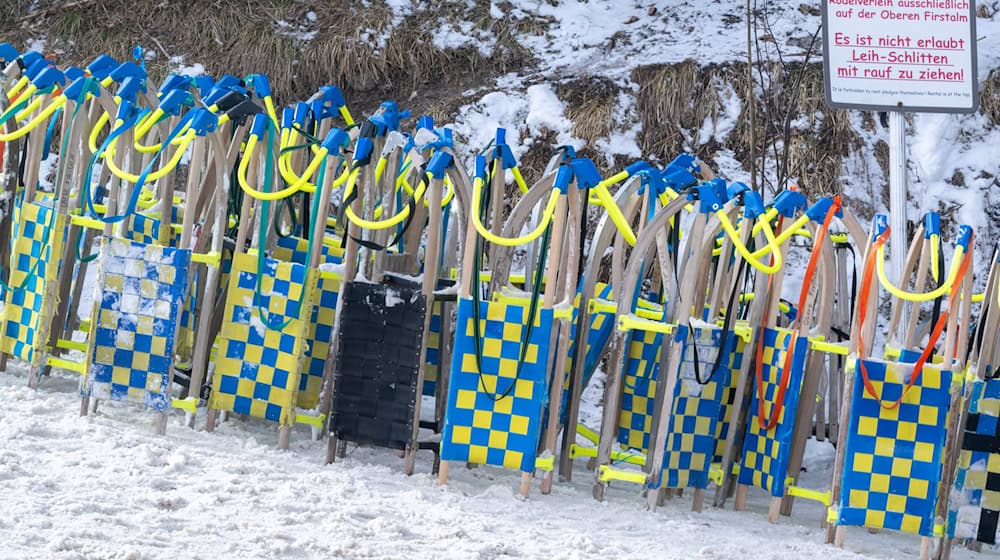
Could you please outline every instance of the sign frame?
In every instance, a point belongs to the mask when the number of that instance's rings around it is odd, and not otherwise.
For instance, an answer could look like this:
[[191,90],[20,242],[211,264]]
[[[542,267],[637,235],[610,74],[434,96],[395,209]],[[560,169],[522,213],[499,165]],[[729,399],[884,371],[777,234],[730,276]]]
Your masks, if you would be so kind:
[[972,101],[972,107],[947,107],[904,105],[900,102],[892,105],[834,102],[832,98],[832,91],[829,49],[829,22],[828,13],[830,9],[829,0],[821,0],[823,49],[824,91],[826,104],[834,108],[874,111],[894,111],[932,113],[973,114],[980,109],[980,92],[977,59],[978,55],[976,31],[976,0],[969,0],[970,35],[969,39],[971,60],[970,71],[971,75]]

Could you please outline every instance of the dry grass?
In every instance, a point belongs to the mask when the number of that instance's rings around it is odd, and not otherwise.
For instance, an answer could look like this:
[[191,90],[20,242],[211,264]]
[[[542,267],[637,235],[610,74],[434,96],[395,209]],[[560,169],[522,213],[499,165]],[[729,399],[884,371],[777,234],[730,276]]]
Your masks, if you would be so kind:
[[[353,110],[361,115],[375,108],[382,99],[393,98],[417,112],[451,106],[450,99],[461,97],[461,91],[481,84],[499,73],[517,70],[532,61],[531,54],[514,40],[516,22],[489,18],[489,4],[475,7],[483,26],[498,39],[494,56],[483,56],[475,47],[443,51],[434,47],[431,34],[441,13],[458,13],[450,9],[434,9],[449,5],[449,0],[435,0],[391,30],[392,12],[384,0],[373,0],[367,9],[353,3],[316,0],[267,0],[259,1],[207,0],[131,0],[123,10],[124,2],[40,0],[34,16],[27,18],[27,0],[0,0],[0,32],[5,40],[22,46],[30,37],[48,36],[47,51],[60,53],[58,63],[83,65],[100,52],[128,60],[136,43],[157,54],[147,65],[152,80],[157,83],[168,73],[168,56],[182,55],[188,63],[201,62],[212,75],[262,73],[268,74],[278,102],[304,99],[326,84],[341,86]],[[308,11],[314,12],[317,21],[307,27],[319,33],[307,43],[281,32],[277,21],[304,23]]]
[[980,96],[981,111],[990,121],[993,125],[1000,125],[1000,70],[993,69],[987,77],[981,89]]
[[[784,68],[775,65],[764,69],[772,84],[755,105],[757,132],[752,134],[747,100],[748,82],[745,64],[700,66],[692,60],[677,64],[642,67],[635,70],[632,77],[639,85],[638,108],[644,127],[639,140],[643,151],[661,160],[668,160],[681,151],[688,150],[709,162],[721,148],[732,150],[738,160],[749,162],[751,151],[759,158],[768,158],[770,169],[787,152],[787,177],[796,178],[801,189],[811,196],[839,193],[843,158],[860,146],[860,139],[852,128],[846,111],[831,109],[825,105],[821,65],[790,65]],[[706,121],[717,121],[723,109],[723,87],[732,87],[740,98],[742,107],[734,128],[722,144],[713,139],[698,138],[698,131]]]

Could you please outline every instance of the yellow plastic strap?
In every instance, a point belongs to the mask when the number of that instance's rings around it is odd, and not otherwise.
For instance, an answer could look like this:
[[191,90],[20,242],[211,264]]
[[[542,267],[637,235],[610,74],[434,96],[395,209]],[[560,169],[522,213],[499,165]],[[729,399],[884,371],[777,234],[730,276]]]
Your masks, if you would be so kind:
[[211,252],[207,253],[191,253],[191,261],[194,262],[208,265],[214,268],[219,268],[221,261],[221,254],[217,252]]
[[162,143],[151,145],[142,145],[139,141],[147,135],[158,122],[164,113],[161,108],[158,108],[138,122],[135,127],[135,131],[133,139],[133,144],[137,151],[141,153],[154,153],[158,151],[162,148]]
[[84,319],[80,321],[79,328],[81,332],[89,332],[91,328],[91,320],[89,319]]
[[828,524],[833,525],[838,524],[839,518],[839,508],[834,506],[827,507],[827,516],[826,520]]
[[944,523],[935,523],[933,526],[933,535],[936,537],[944,537],[944,527],[945,529]]
[[830,506],[832,499],[832,493],[829,491],[821,491],[803,488],[792,485],[788,485],[786,489],[787,495],[818,502],[824,504],[822,505]]
[[616,325],[617,330],[624,332],[628,332],[634,330],[640,330],[665,334],[671,334],[675,331],[676,326],[672,324],[640,318],[632,314],[626,314],[618,317]]
[[[539,238],[544,232],[550,223],[554,215],[557,202],[562,193],[559,189],[553,189],[547,204],[543,211],[540,221],[536,229],[523,236],[512,238],[505,238],[494,234],[482,224],[479,212],[470,212],[474,226],[480,235],[489,242],[502,246],[511,247],[527,244]],[[472,208],[479,208],[482,185],[482,178],[476,178],[473,193]]]
[[184,410],[192,415],[197,413],[198,398],[194,397],[190,397],[183,399],[171,399],[171,407]]
[[57,348],[86,352],[88,346],[86,342],[80,342],[69,340],[63,339],[59,339],[56,344]]
[[586,447],[571,443],[568,455],[571,460],[581,457],[596,457],[598,453],[597,448],[591,447]]
[[289,181],[290,185],[282,190],[266,193],[253,188],[247,180],[247,172],[250,162],[253,158],[251,156],[259,140],[255,135],[251,135],[247,143],[244,156],[241,161],[237,173],[237,179],[243,191],[250,196],[258,200],[274,201],[287,198],[301,191],[310,192],[308,179],[318,169],[328,152],[322,147],[310,163],[301,178],[295,177],[296,181]]
[[91,153],[96,153],[99,149],[97,141],[103,129],[110,121],[110,116],[107,112],[103,112],[98,118],[88,137],[88,146]]
[[719,210],[716,213],[725,232],[730,238],[733,245],[746,262],[758,270],[768,275],[773,274],[782,268],[782,256],[780,250],[780,244],[777,243],[769,222],[765,219],[761,223],[766,238],[768,243],[769,252],[774,258],[772,264],[768,265],[758,260],[741,241],[740,235],[735,229],[728,216],[724,210]]
[[554,469],[554,455],[549,455],[545,457],[537,457],[535,461],[535,469],[550,472]]
[[57,110],[65,104],[66,100],[65,96],[60,95],[33,119],[22,127],[8,134],[0,133],[0,142],[7,142],[19,139],[27,134],[49,119]]
[[104,230],[106,224],[97,219],[78,215],[70,215],[70,224],[82,227],[101,231]]
[[322,430],[325,423],[326,414],[310,415],[295,413],[295,423],[308,425],[316,428]]
[[607,212],[609,217],[629,246],[634,246],[636,242],[636,236],[630,225],[615,202],[613,197],[607,187],[610,181],[616,177],[617,175],[600,183],[591,190],[596,195]]
[[85,363],[76,361],[68,360],[51,356],[47,356],[46,361],[47,365],[66,370],[75,372],[82,375],[85,371]]
[[264,97],[263,99],[266,111],[275,126],[280,126],[280,122],[278,118],[272,96],[269,95]]
[[[294,129],[289,130],[283,129],[279,138],[279,149],[278,166],[279,172],[284,180],[290,184],[294,184],[303,183],[301,190],[308,192],[315,192],[316,186],[307,180],[315,173],[315,168],[306,170],[301,177],[295,174],[291,166],[291,159],[293,155],[292,151],[281,152],[292,146],[298,139],[301,135]],[[312,144],[310,147],[311,152],[316,156],[320,153],[322,147]]]
[[[410,205],[406,205],[395,215],[389,218],[382,220],[367,220],[362,218],[355,213],[350,204],[345,207],[345,214],[350,221],[362,228],[370,230],[382,230],[391,228],[403,222],[410,214]],[[355,169],[351,174],[344,192],[344,200],[347,200],[354,190],[359,170]],[[414,194],[414,202],[421,200],[430,181],[423,180]]]
[[580,435],[589,441],[595,444],[599,443],[599,434],[582,423],[577,423],[577,434]]
[[[775,243],[779,247],[794,235],[799,230],[803,228],[810,220],[809,215],[802,215],[775,237]],[[779,214],[776,209],[772,208],[765,213],[764,218],[759,220],[752,231],[755,236],[763,229],[764,224],[769,224]],[[771,252],[770,246],[766,246],[752,253],[755,259],[762,258]]]
[[645,485],[647,480],[646,474],[642,472],[616,470],[609,465],[600,465],[599,469],[598,480],[602,482],[608,482],[614,480],[629,482],[641,485]]
[[849,243],[849,237],[847,233],[832,233],[829,237],[832,243],[837,243],[844,244]]
[[[178,137],[182,139],[179,146],[174,155],[165,166],[150,173],[146,176],[145,180],[150,183],[166,176],[173,172],[179,164],[188,148],[195,138],[195,134],[190,132]],[[133,184],[138,182],[140,176],[126,172],[118,167],[114,162],[116,150],[116,145],[120,137],[117,137],[109,144],[105,159],[108,169],[116,176]],[[119,118],[116,122],[115,126],[121,126],[122,122]]]
[[892,295],[903,300],[913,302],[928,302],[942,296],[950,290],[958,275],[965,251],[964,247],[960,245],[955,249],[951,266],[947,280],[937,288],[929,292],[919,293],[914,293],[903,290],[892,284],[885,274],[885,244],[878,246],[878,255],[876,259],[876,267],[880,283]]
[[931,272],[932,278],[936,283],[939,279],[939,272],[938,262],[940,247],[940,237],[937,233],[930,236],[930,260]]
[[350,113],[346,105],[340,107],[339,111],[342,117],[345,121],[348,126],[349,127],[353,126],[355,122]]
[[518,167],[514,165],[511,169],[512,174],[516,184],[523,194],[528,192],[529,188],[524,180],[520,171]]
[[812,350],[838,355],[847,356],[849,352],[847,345],[844,343],[833,343],[823,340],[822,337],[810,337],[809,340]]
[[30,96],[37,90],[37,86],[31,85],[28,76],[21,76],[15,84],[10,89],[7,93],[8,99],[13,99],[24,86],[29,85],[28,87],[23,95]]

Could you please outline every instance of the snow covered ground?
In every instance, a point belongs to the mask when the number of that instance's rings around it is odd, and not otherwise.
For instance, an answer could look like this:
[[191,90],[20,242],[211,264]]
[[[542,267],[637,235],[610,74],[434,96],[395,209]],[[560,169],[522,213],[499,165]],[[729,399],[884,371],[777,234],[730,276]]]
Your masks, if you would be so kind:
[[[582,558],[689,559],[910,558],[919,552],[919,538],[850,529],[844,551],[823,544],[822,507],[799,502],[792,516],[773,526],[766,522],[766,497],[752,491],[748,512],[706,508],[702,514],[691,513],[689,496],[674,499],[654,513],[647,512],[635,486],[613,486],[604,504],[591,498],[592,475],[580,460],[572,483],[556,483],[552,495],[539,495],[536,484],[528,501],[516,495],[520,473],[487,467],[474,469],[452,468],[449,485],[440,488],[430,473],[432,455],[423,453],[411,478],[401,474],[401,461],[391,450],[349,448],[347,458],[324,467],[325,442],[311,442],[308,430],[296,429],[290,451],[277,451],[274,424],[234,418],[212,433],[185,429],[180,414],[173,415],[166,437],[153,435],[150,415],[133,406],[102,403],[99,415],[80,418],[76,379],[57,371],[36,392],[27,388],[24,367],[13,362],[0,379],[0,558],[113,559],[202,558],[481,558]],[[828,483],[832,447],[812,445],[803,484],[819,488]],[[952,557],[975,558],[963,549]]]

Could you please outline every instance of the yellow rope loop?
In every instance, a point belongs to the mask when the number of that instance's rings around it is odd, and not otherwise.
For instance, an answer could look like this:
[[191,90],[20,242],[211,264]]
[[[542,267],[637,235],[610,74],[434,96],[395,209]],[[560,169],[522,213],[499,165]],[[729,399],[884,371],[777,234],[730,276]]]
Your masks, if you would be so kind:
[[[454,185],[450,178],[446,177],[444,181],[444,186],[447,188],[443,194],[441,206],[443,208],[447,206],[455,196],[455,192]],[[414,190],[404,174],[398,177],[396,183],[396,189],[398,190],[402,189],[406,195],[413,196]],[[424,197],[423,202],[424,207],[429,206],[428,198]]]
[[634,246],[636,242],[636,236],[630,225],[615,202],[607,186],[614,177],[612,177],[597,184],[592,190],[600,201],[601,206],[603,207],[623,238],[629,246]]
[[315,172],[318,168],[318,165],[312,165],[316,163],[316,158],[322,159],[319,155],[321,151],[318,146],[313,146],[314,160],[304,172],[302,176],[297,175],[292,168],[291,162],[292,152],[284,150],[294,145],[294,143],[299,137],[298,132],[293,129],[282,129],[279,141],[279,149],[278,166],[279,172],[287,184],[301,184],[300,190],[311,193],[316,191],[316,185],[310,182],[309,179]]
[[[345,214],[350,221],[362,228],[370,230],[381,230],[390,228],[403,222],[410,214],[410,205],[408,204],[401,209],[398,213],[391,217],[383,220],[367,220],[359,216],[355,213],[350,205],[345,206]],[[352,194],[356,185],[356,181],[359,170],[357,169],[352,172],[344,193],[345,201]],[[430,181],[425,177],[422,181],[413,195],[413,202],[416,203],[422,199]],[[380,160],[379,164],[381,167],[384,160]],[[378,211],[377,216],[382,214]]]
[[88,140],[88,146],[91,153],[95,153],[99,151],[98,139],[105,126],[110,122],[110,115],[106,112],[102,112],[91,131]]
[[882,286],[892,295],[905,301],[914,302],[928,302],[943,296],[951,289],[958,275],[965,251],[964,247],[960,245],[956,247],[947,280],[937,288],[929,292],[917,293],[906,291],[892,284],[885,274],[885,247],[883,243],[878,248],[878,255],[876,261],[877,275]]
[[60,95],[33,119],[21,128],[7,134],[0,133],[0,142],[7,142],[16,140],[26,135],[44,123],[60,108],[65,104],[66,100],[65,96]]
[[[148,174],[145,180],[149,183],[156,181],[168,175],[174,171],[179,164],[188,148],[195,138],[194,130],[188,129],[187,131],[177,136],[182,140],[173,156],[164,167]],[[112,140],[107,149],[105,160],[108,168],[114,175],[123,180],[133,184],[139,181],[139,176],[125,171],[119,168],[115,162],[116,148],[119,137]],[[115,125],[117,127],[122,125],[124,122],[118,119]]]
[[[513,247],[526,244],[534,241],[542,235],[552,220],[558,200],[562,194],[559,189],[553,189],[547,204],[544,209],[538,225],[534,230],[522,236],[514,238],[507,238],[494,234],[483,224],[477,211],[470,212],[473,224],[479,234],[488,241],[497,245],[508,247]],[[483,179],[476,177],[473,192],[472,208],[479,208],[480,198],[483,185]]]
[[513,176],[515,182],[523,195],[528,192],[529,188],[524,179],[518,167],[515,166],[510,169]]
[[[798,234],[810,220],[808,215],[803,214],[774,238],[778,246],[782,245],[792,237]],[[758,221],[753,230],[753,236],[761,233],[764,224],[770,224],[778,214],[778,210],[771,207]],[[759,259],[769,254],[772,250],[767,246],[753,252],[752,255],[755,259]]]
[[736,249],[746,262],[758,270],[768,275],[773,274],[781,269],[783,263],[781,254],[780,243],[776,238],[766,217],[766,213],[760,224],[767,242],[763,255],[773,255],[773,262],[769,265],[763,262],[743,244],[739,234],[734,227],[725,211],[719,209],[716,213],[725,232],[729,237]]
[[29,85],[31,80],[26,76],[21,76],[13,86],[8,90],[7,94],[8,100],[12,99],[17,96],[21,89],[28,85],[24,95],[31,95],[38,89],[33,85]]
[[244,155],[237,170],[237,179],[242,190],[248,195],[258,200],[273,201],[287,198],[301,191],[311,192],[304,187],[308,184],[307,178],[316,172],[325,159],[328,153],[326,149],[321,149],[320,154],[311,161],[303,177],[283,189],[272,192],[263,192],[252,187],[247,179],[247,172],[254,152],[259,141],[257,135],[250,135],[246,145]]

